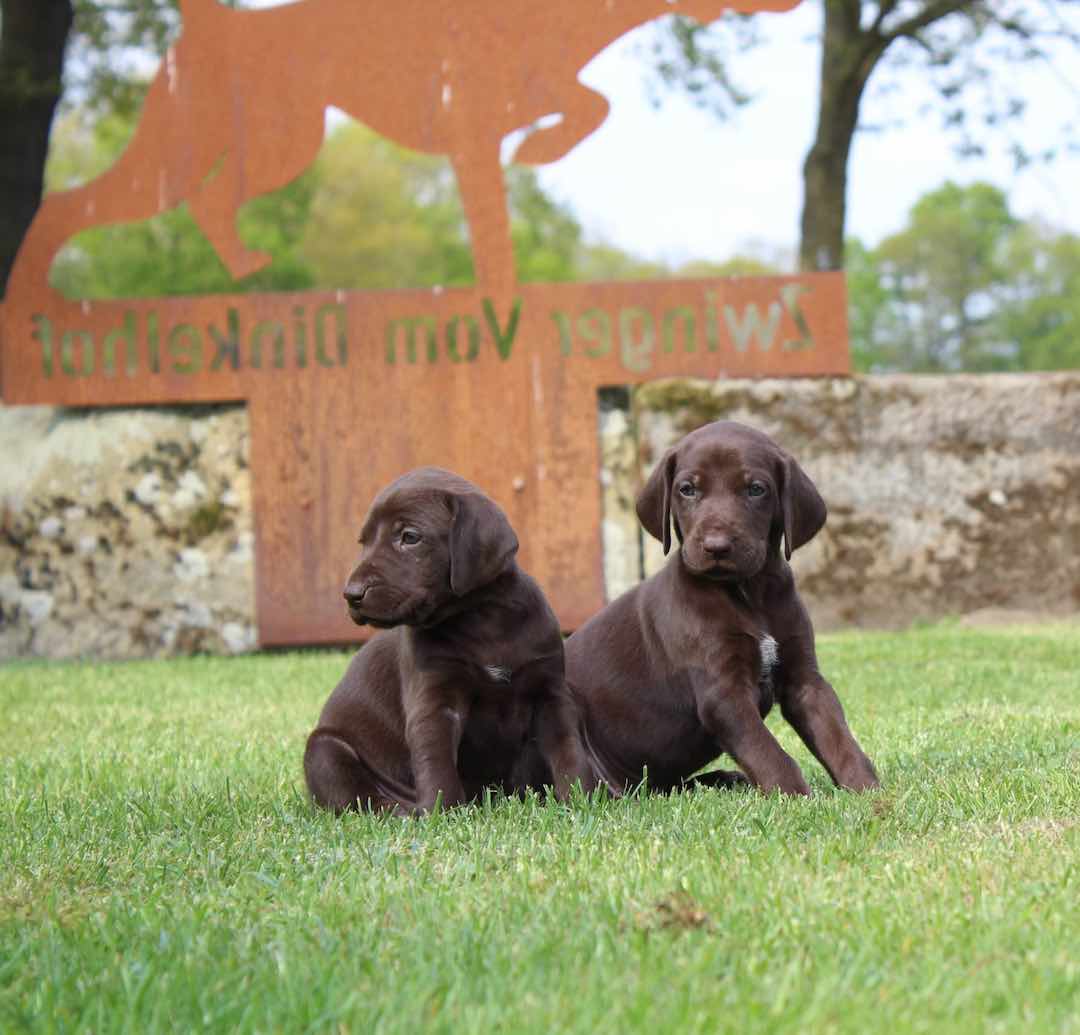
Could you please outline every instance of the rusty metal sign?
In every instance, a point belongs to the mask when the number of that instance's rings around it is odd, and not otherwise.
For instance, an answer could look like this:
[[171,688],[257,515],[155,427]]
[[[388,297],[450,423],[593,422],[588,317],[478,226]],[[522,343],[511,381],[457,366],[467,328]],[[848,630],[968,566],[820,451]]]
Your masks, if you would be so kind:
[[[0,318],[0,384],[5,402],[84,406],[246,400],[251,420],[258,623],[262,644],[337,642],[357,638],[340,602],[341,579],[354,560],[356,529],[369,502],[382,485],[413,465],[435,464],[453,469],[485,488],[505,508],[522,541],[522,565],[539,579],[568,630],[603,604],[597,389],[672,375],[714,377],[841,374],[849,372],[844,281],[841,274],[610,284],[516,284],[498,146],[505,135],[555,112],[562,121],[525,137],[518,160],[546,163],[563,155],[603,121],[608,102],[576,81],[577,71],[602,48],[633,26],[675,9],[707,21],[725,10],[785,10],[798,0],[600,0],[585,2],[359,5],[350,0],[315,0],[257,11],[233,11],[210,0],[186,0],[184,33],[155,78],[132,143],[113,168],[82,188],[47,197],[17,258]],[[142,219],[184,202],[235,277],[256,270],[267,258],[247,250],[235,232],[239,205],[292,180],[316,156],[326,104],[337,105],[404,145],[452,157],[474,245],[477,285],[471,289],[213,296],[90,302],[60,298],[47,285],[52,259],[66,240],[89,225]],[[318,38],[318,60],[296,63],[296,47]]]

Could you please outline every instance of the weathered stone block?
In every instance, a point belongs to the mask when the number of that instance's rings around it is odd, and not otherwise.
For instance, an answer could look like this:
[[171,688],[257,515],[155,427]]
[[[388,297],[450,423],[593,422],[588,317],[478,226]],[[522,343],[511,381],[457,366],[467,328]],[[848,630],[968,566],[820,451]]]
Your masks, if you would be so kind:
[[248,420],[242,407],[78,411],[35,407],[0,409],[0,656],[102,657],[146,656],[195,651],[226,652],[250,649],[255,644],[251,516],[247,467]]
[[[1069,374],[924,377],[903,375],[840,379],[707,382],[677,380],[644,384],[633,395],[633,424],[637,430],[642,474],[646,474],[667,447],[690,429],[717,418],[740,420],[765,430],[797,457],[827,499],[830,515],[823,533],[792,558],[803,591],[818,625],[903,626],[915,621],[996,608],[1050,616],[1080,611],[1080,374]],[[663,561],[659,545],[644,535],[644,572],[651,573]],[[628,526],[632,511],[605,518]],[[607,498],[632,497],[629,487]]]

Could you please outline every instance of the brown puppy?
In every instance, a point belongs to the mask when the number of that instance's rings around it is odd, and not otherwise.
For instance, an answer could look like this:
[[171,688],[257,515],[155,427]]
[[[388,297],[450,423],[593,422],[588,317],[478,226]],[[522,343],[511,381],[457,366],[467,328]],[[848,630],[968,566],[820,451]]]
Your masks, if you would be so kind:
[[490,785],[510,793],[551,784],[562,798],[576,778],[588,789],[596,784],[578,737],[578,715],[565,685],[563,643],[558,622],[537,584],[515,563],[518,541],[502,509],[465,479],[436,468],[420,468],[396,480],[375,498],[361,531],[362,559],[348,579],[344,594],[351,617],[357,623],[387,630],[358,652],[328,700],[307,743],[303,764],[308,787],[318,804],[336,811],[358,806],[407,813],[432,809],[440,793],[444,806],[465,802]]
[[[646,771],[651,788],[672,789],[725,751],[758,788],[806,795],[810,790],[797,764],[780,746],[763,721],[774,701],[836,783],[852,790],[879,786],[875,770],[850,733],[836,694],[817,668],[812,627],[786,560],[824,526],[827,508],[814,486],[795,461],[762,432],[726,420],[694,430],[665,454],[637,499],[637,513],[644,527],[670,550],[672,524],[680,548],[662,571],[607,606],[567,641],[567,678],[585,709],[587,745],[599,775],[617,791],[641,781]],[[743,781],[739,775],[715,771],[697,779],[717,786]]]

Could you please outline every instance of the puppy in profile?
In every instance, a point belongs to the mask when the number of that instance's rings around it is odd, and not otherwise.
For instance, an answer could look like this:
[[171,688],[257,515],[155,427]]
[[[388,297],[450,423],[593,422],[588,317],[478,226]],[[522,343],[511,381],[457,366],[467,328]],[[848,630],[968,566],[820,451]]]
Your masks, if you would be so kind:
[[408,814],[467,802],[489,786],[511,793],[551,785],[562,800],[576,779],[588,790],[596,783],[579,738],[579,716],[565,684],[563,639],[557,620],[536,582],[516,565],[518,540],[503,511],[470,482],[441,468],[419,468],[397,479],[376,496],[360,532],[361,557],[343,593],[353,622],[385,630],[359,651],[325,705],[305,748],[304,769],[308,789],[317,804],[334,811],[360,807]]
[[567,641],[567,676],[584,709],[587,746],[597,772],[615,791],[634,786],[647,775],[649,787],[665,790],[679,786],[724,752],[731,756],[745,775],[716,771],[696,778],[696,782],[723,786],[748,780],[759,789],[806,796],[810,790],[796,762],[784,751],[763,720],[775,703],[838,786],[858,790],[879,786],[875,770],[849,731],[838,697],[818,668],[812,626],[787,562],[826,522],[826,506],[814,485],[795,460],[765,434],[737,422],[721,421],[694,430],[664,454],[637,499],[637,514],[645,529],[670,551],[673,531],[677,548],[664,569],[595,615]]

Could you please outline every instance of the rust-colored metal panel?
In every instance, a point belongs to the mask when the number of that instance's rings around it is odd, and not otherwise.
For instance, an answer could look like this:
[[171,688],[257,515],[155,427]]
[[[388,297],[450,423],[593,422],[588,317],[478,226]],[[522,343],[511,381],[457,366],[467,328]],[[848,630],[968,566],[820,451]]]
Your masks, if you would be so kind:
[[359,520],[379,487],[413,465],[439,463],[482,485],[504,506],[522,539],[522,563],[540,579],[567,628],[576,626],[603,602],[596,398],[599,387],[673,375],[726,376],[841,374],[849,372],[843,275],[815,274],[796,277],[609,284],[523,285],[503,301],[475,290],[246,296],[50,305],[47,314],[12,298],[3,309],[4,395],[9,402],[96,405],[243,399],[250,404],[259,622],[263,643],[335,642],[356,636],[340,605],[340,585],[353,560]]
[[[99,405],[246,400],[251,414],[259,630],[264,644],[333,642],[357,637],[340,604],[340,584],[352,564],[359,521],[378,487],[418,463],[448,466],[479,484],[505,507],[522,540],[522,562],[543,584],[567,629],[576,626],[602,603],[596,389],[655,377],[842,374],[849,371],[843,277],[837,274],[626,284],[516,285],[500,153],[506,134],[526,130],[515,160],[541,164],[561,157],[603,122],[609,103],[576,78],[589,59],[631,27],[674,10],[708,21],[726,10],[787,10],[798,0],[571,0],[361,5],[352,0],[313,0],[262,10],[234,11],[211,0],[184,0],[185,31],[153,80],[134,139],[118,162],[94,182],[46,198],[17,258],[0,318],[0,373],[6,402]],[[90,302],[60,299],[47,283],[58,249],[80,229],[140,219],[184,203],[233,275],[251,273],[269,261],[239,240],[235,217],[243,202],[288,183],[316,157],[328,103],[340,107],[401,144],[450,157],[461,192],[478,274],[476,288],[450,291],[326,292]]]

